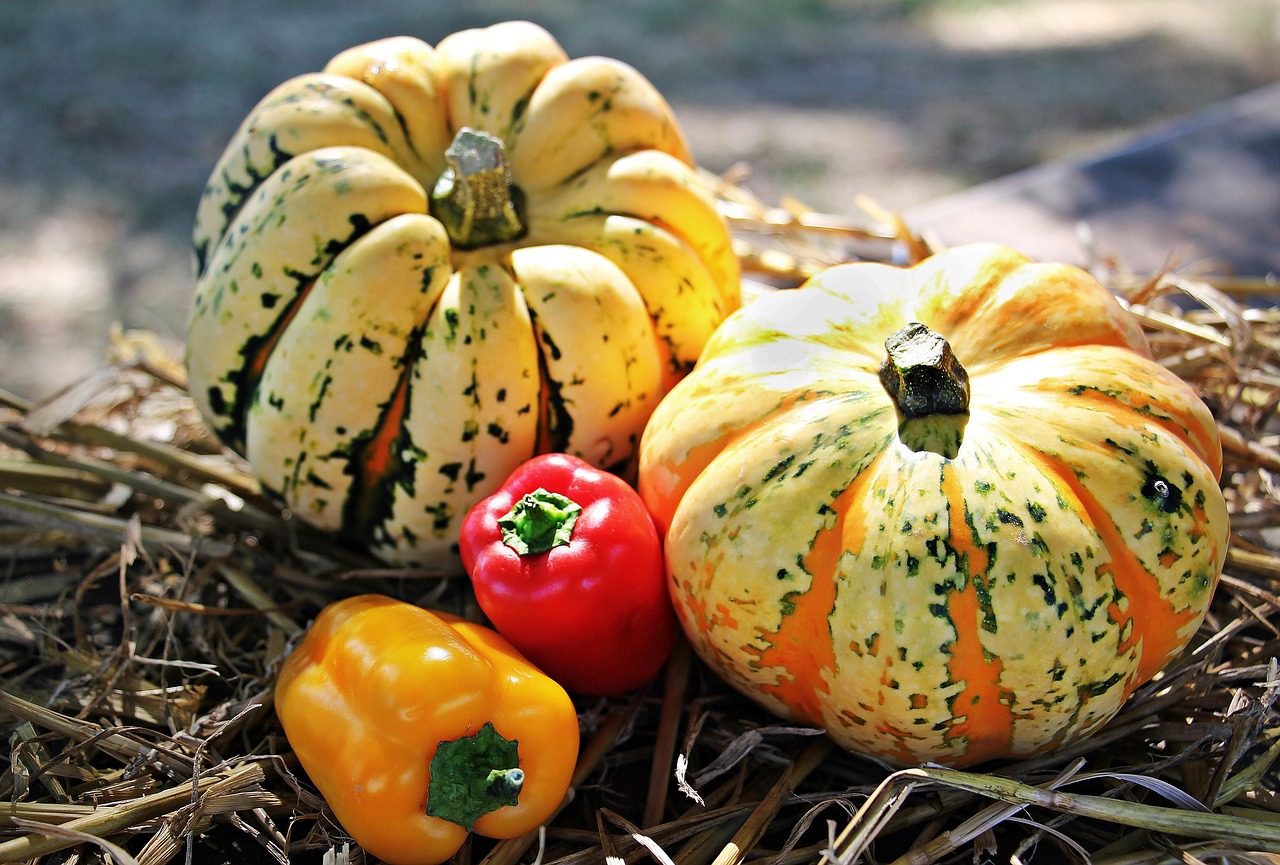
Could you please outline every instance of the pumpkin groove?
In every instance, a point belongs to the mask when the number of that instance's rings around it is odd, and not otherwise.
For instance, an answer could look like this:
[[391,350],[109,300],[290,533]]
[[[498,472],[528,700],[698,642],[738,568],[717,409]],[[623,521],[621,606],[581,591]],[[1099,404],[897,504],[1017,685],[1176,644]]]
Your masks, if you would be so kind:
[[962,689],[946,698],[951,717],[946,726],[943,739],[953,747],[963,747],[967,756],[977,762],[1008,752],[1012,744],[1014,692],[1000,685],[1005,665],[999,656],[988,656],[980,634],[981,630],[995,631],[998,627],[988,599],[984,600],[980,588],[987,580],[992,561],[990,546],[978,541],[957,472],[948,464],[941,465],[941,487],[946,501],[949,531],[948,543],[962,578],[961,586],[950,591],[945,598],[945,614],[955,632],[954,641],[939,648],[950,657],[945,664],[949,683],[962,683]]
[[[245,360],[242,370],[228,374],[228,381],[234,388],[236,406],[225,405],[222,389],[214,387],[209,389],[207,396],[212,411],[232,417],[243,417],[248,411],[250,402],[256,393],[264,370],[284,328],[292,321],[299,307],[314,285],[314,278],[299,276],[305,283],[301,284],[296,297],[286,305],[276,325],[265,335],[252,337],[245,342],[242,351]],[[223,429],[220,435],[234,447],[243,448],[245,432],[242,424],[233,423]]]
[[367,543],[374,535],[377,527],[389,517],[391,497],[387,494],[396,484],[406,482],[404,460],[400,455],[411,446],[411,442],[402,441],[404,424],[407,419],[412,370],[421,353],[422,330],[416,329],[408,338],[395,388],[374,426],[373,434],[363,441],[357,440],[353,443],[353,490],[345,499],[343,521],[353,536]]

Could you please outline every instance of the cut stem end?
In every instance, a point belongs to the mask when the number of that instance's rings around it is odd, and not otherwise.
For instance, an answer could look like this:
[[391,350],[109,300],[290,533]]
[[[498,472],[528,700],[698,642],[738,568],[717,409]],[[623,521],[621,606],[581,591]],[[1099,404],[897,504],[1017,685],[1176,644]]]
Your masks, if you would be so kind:
[[880,378],[900,414],[899,438],[915,451],[932,451],[951,459],[958,453],[969,411],[970,393],[969,375],[954,354],[946,339],[919,322],[913,322],[888,337],[885,343],[887,355],[879,370]]
[[522,218],[523,195],[512,181],[502,140],[481,131],[462,127],[445,153],[448,166],[441,175],[430,194],[430,211],[445,228],[455,249],[470,249],[513,241],[524,235],[526,227]]

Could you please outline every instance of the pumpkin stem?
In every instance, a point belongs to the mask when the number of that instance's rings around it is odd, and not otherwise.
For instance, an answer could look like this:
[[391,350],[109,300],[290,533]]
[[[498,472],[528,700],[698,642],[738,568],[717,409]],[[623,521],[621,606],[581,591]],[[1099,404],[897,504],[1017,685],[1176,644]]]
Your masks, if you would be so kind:
[[900,413],[899,436],[908,446],[917,451],[929,450],[953,459],[958,452],[969,410],[970,391],[968,374],[956,357],[946,339],[919,322],[913,322],[888,337],[885,342],[887,356],[879,370],[880,378]]
[[525,233],[526,227],[521,217],[523,194],[512,182],[503,142],[499,138],[468,127],[459,130],[445,155],[448,166],[436,183],[430,195],[430,212],[443,224],[455,249],[469,249],[516,240]]
[[510,511],[498,519],[498,525],[502,532],[502,541],[522,556],[543,553],[557,546],[568,544],[581,507],[575,502],[563,495],[540,488],[524,495],[515,503]]
[[901,412],[907,419],[938,415],[967,414],[970,394],[968,374],[956,358],[947,339],[918,322],[913,322],[886,338],[885,345],[888,353],[879,370],[881,380]]

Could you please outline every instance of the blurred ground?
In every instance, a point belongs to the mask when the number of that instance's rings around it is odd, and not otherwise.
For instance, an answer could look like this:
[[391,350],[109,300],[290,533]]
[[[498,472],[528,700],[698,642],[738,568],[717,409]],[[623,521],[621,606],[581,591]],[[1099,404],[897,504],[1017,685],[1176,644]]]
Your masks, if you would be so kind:
[[640,68],[672,102],[701,163],[716,172],[744,162],[752,168],[747,184],[766,201],[790,195],[821,211],[853,214],[856,194],[897,210],[1040,162],[1101,148],[1159,123],[1280,78],[1280,0],[793,0],[781,4],[752,0],[615,0],[607,5],[579,0],[386,1],[368,4],[266,0],[251,7],[231,0],[8,0],[0,5],[0,207],[0,386],[35,399],[77,379],[100,362],[111,323],[146,328],[180,341],[191,287],[187,234],[200,188],[227,139],[249,108],[272,86],[297,73],[314,70],[343,47],[402,32],[434,42],[453,30],[519,17],[536,20],[554,32],[571,55],[607,54]]

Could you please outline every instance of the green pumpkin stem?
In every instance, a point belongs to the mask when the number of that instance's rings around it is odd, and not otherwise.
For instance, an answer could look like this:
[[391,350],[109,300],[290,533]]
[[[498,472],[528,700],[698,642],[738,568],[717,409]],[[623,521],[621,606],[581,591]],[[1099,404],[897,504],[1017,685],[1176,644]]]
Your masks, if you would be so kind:
[[440,743],[430,765],[430,779],[426,809],[427,815],[458,824],[470,832],[479,818],[506,805],[516,805],[526,775],[519,765],[518,741],[503,738],[491,722],[486,722],[476,734]]
[[503,143],[500,138],[466,127],[459,130],[445,154],[447,165],[430,194],[430,212],[443,224],[455,249],[470,249],[513,241],[524,235],[526,228],[521,216],[523,195],[512,182]]
[[581,507],[575,502],[563,495],[539,488],[520,498],[507,513],[498,519],[498,525],[502,532],[503,542],[522,556],[543,553],[557,546],[568,544]]
[[915,451],[932,451],[952,459],[958,453],[969,411],[970,390],[968,373],[955,356],[947,339],[920,323],[913,322],[888,337],[885,342],[887,355],[879,370],[880,379],[896,406],[900,415],[899,438]]

